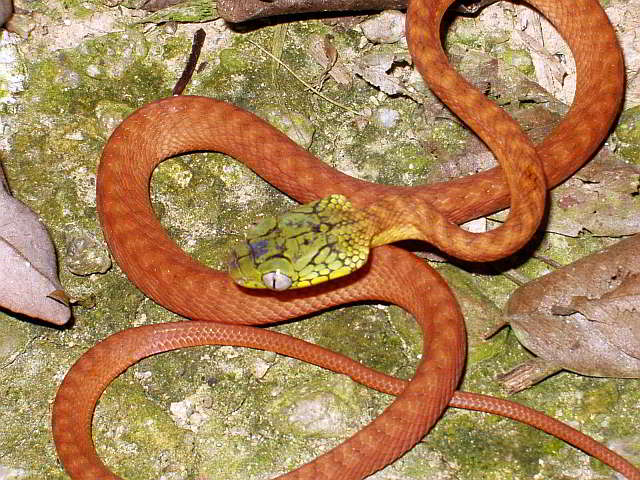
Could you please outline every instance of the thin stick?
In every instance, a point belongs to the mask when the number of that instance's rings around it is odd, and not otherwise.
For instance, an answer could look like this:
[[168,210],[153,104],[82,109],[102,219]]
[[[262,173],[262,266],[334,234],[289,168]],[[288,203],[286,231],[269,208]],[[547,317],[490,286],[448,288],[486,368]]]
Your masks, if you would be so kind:
[[205,31],[201,28],[195,31],[191,52],[181,76],[175,85],[172,91],[173,96],[181,95],[191,79],[196,67],[206,35]]
[[[228,22],[233,23],[243,22],[271,16],[320,12],[361,11],[373,10],[406,9],[408,0],[282,0],[275,1],[260,0],[217,0],[217,13]],[[458,4],[454,10],[464,14],[474,14],[485,6],[498,0],[463,0],[467,5]]]

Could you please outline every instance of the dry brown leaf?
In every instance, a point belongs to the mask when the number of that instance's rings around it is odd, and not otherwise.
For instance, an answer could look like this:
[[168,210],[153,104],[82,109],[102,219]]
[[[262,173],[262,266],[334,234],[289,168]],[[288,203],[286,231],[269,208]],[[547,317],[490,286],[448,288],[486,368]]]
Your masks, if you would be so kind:
[[505,319],[511,326],[521,343],[539,357],[524,366],[520,366],[503,376],[502,380],[511,392],[529,387],[556,371],[563,369],[590,376],[640,378],[640,233],[532,281],[516,290],[509,300],[505,310]]
[[609,326],[610,339],[625,353],[636,358],[640,358],[640,274],[634,274],[626,277],[618,287],[598,298],[591,299],[583,296],[574,298],[571,303],[571,307],[591,321],[601,323]]
[[18,313],[58,325],[66,323],[70,317],[70,308],[55,298],[61,298],[62,287],[57,276],[57,266],[55,250],[47,231],[35,213],[11,195],[3,173],[0,166],[0,307]]
[[308,45],[308,52],[315,62],[322,66],[324,71],[319,78],[318,85],[322,85],[327,76],[331,77],[338,83],[342,85],[349,85],[351,82],[351,74],[344,66],[338,62],[338,50],[333,46],[329,37],[325,35],[312,35],[309,40]]

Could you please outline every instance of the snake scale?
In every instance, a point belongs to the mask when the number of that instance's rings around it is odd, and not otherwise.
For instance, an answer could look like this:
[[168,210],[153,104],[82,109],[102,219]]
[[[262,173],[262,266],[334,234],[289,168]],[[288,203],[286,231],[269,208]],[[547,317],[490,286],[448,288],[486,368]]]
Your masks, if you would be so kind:
[[[344,175],[324,164],[254,115],[226,103],[202,97],[174,97],[153,102],[137,110],[117,128],[106,145],[98,172],[98,211],[107,242],[118,264],[137,287],[163,307],[196,321],[144,326],[119,332],[89,350],[71,367],[58,392],[53,411],[53,434],[60,460],[73,479],[118,479],[97,457],[90,434],[94,406],[110,381],[140,359],[156,353],[189,346],[209,344],[237,345],[275,351],[348,375],[358,382],[398,396],[380,417],[340,445],[279,479],[361,479],[387,465],[421,440],[448,405],[494,413],[514,418],[558,436],[615,468],[630,479],[640,479],[640,472],[624,459],[574,429],[519,404],[483,395],[455,391],[464,364],[466,345],[461,313],[448,287],[434,271],[406,251],[387,245],[373,249],[365,266],[351,275],[305,289],[274,292],[246,290],[235,285],[227,274],[209,269],[189,257],[170,239],[153,214],[149,196],[150,175],[158,163],[173,155],[198,150],[221,151],[243,162],[269,182],[300,202],[310,202],[332,194],[346,195],[357,208],[371,208],[378,221],[397,236],[398,218],[412,218],[399,233],[431,241],[443,250],[469,260],[488,260],[506,255],[523,245],[538,226],[544,207],[545,187],[558,184],[583,164],[603,141],[621,105],[624,75],[622,57],[612,27],[596,0],[531,0],[531,4],[547,17],[564,37],[575,56],[578,77],[575,100],[564,121],[535,149],[507,115],[468,85],[451,69],[440,43],[441,20],[451,0],[413,0],[408,8],[407,35],[414,62],[433,91],[488,144],[503,167],[448,182],[409,188],[372,184]],[[292,318],[360,300],[378,300],[396,304],[413,313],[424,334],[423,357],[410,383],[373,371],[348,358],[294,338],[254,327]],[[454,224],[507,207],[511,200],[512,210],[505,226],[480,236],[461,232]]]

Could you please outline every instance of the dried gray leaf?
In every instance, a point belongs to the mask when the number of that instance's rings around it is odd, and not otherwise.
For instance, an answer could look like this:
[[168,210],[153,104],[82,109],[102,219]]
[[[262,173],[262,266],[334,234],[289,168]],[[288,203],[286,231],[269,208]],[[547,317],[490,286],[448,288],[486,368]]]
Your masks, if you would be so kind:
[[391,69],[395,56],[392,54],[372,54],[364,57],[356,63],[353,67],[354,72],[361,77],[367,82],[376,87],[388,95],[394,95],[403,91],[404,89],[398,80],[387,73]]
[[0,307],[9,310],[58,325],[64,324],[70,317],[70,308],[58,299],[63,298],[63,290],[57,276],[57,266],[55,250],[47,231],[34,212],[13,197],[10,193],[0,166],[0,265]]
[[640,231],[640,217],[638,213],[640,206],[640,198],[637,194],[640,187],[640,167],[623,162],[604,150],[595,159],[584,167],[574,176],[553,191],[548,227],[548,231],[570,236],[576,236],[585,231],[597,236],[613,236],[630,235]]
[[410,98],[419,104],[423,104],[425,100],[424,96],[411,88],[407,88],[407,83],[388,72],[390,72],[395,63],[403,63],[407,61],[407,57],[388,53],[375,53],[364,56],[351,65],[352,71],[368,83],[378,88],[387,95],[394,95],[401,94]]

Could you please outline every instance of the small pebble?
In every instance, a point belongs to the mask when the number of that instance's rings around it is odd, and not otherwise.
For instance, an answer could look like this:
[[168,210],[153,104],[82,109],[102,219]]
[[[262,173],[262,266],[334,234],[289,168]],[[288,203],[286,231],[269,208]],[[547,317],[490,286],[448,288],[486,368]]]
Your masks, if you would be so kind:
[[393,128],[396,124],[399,117],[399,112],[395,110],[388,108],[383,107],[376,110],[374,118],[375,123],[380,126],[384,128]]

